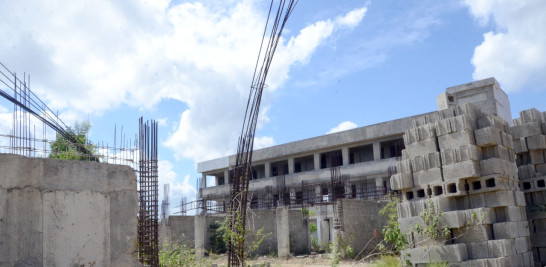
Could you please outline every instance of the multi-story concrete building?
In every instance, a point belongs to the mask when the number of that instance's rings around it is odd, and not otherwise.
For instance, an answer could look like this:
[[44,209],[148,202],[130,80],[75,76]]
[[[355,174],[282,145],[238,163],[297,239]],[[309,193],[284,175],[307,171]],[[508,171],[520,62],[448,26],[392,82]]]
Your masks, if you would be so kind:
[[[425,122],[438,112],[431,112],[367,126],[256,150],[253,153],[253,178],[250,182],[249,187],[251,194],[251,208],[265,208],[278,205],[279,203],[290,204],[329,203],[338,198],[378,198],[391,191],[390,176],[396,172],[397,163],[401,158],[405,143],[403,138],[404,132],[414,127],[417,120]],[[465,103],[473,103],[487,114],[497,115],[507,121],[511,121],[510,105],[506,94],[502,91],[494,78],[487,79],[448,88],[437,99],[439,110]],[[197,163],[198,172],[202,173],[201,188],[199,194],[209,210],[224,211],[229,199],[231,178],[231,170],[235,163],[235,155]],[[207,177],[214,177],[215,185],[207,187]]]
[[[419,266],[432,262],[445,262],[455,266],[529,266],[546,263],[546,210],[546,113],[533,109],[521,111],[520,118],[512,120],[509,100],[494,77],[448,88],[437,97],[438,111],[403,118],[377,124],[257,150],[253,153],[253,178],[249,187],[250,209],[259,209],[285,206],[276,210],[286,210],[286,206],[308,208],[314,215],[301,218],[293,218],[283,224],[278,219],[274,231],[282,233],[286,227],[296,229],[288,234],[290,241],[290,250],[306,240],[297,234],[312,223],[316,223],[318,240],[322,242],[335,241],[337,237],[348,238],[355,237],[351,246],[362,251],[367,247],[366,241],[379,237],[378,231],[386,224],[377,212],[386,202],[357,200],[382,198],[392,189],[399,194],[401,201],[397,206],[399,227],[410,245],[402,253],[405,259]],[[198,163],[198,171],[202,173],[202,182],[198,201],[205,214],[225,212],[230,200],[230,171],[235,162],[235,155]],[[441,222],[446,236],[430,238],[414,226],[427,224],[421,215],[431,210],[442,211]],[[207,187],[206,180],[214,177],[215,185]],[[195,233],[202,235],[202,230],[196,228]]]

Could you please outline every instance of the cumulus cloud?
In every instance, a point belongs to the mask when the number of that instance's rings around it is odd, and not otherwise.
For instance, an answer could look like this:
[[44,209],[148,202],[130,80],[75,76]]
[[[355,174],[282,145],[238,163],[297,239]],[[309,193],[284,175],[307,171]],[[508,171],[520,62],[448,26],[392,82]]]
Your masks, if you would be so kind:
[[353,28],[358,25],[363,18],[367,10],[367,7],[361,7],[363,8],[356,9],[349,12],[344,16],[339,16],[341,17],[336,18],[337,23],[344,26],[348,27]]
[[520,1],[489,1],[465,0],[471,14],[483,25],[489,22],[495,26],[496,30],[485,33],[483,42],[475,48],[472,62],[474,68],[473,79],[481,79],[489,77],[496,77],[506,91],[517,91],[527,86],[532,87],[543,87],[546,82],[546,33],[542,30],[546,28],[546,2],[540,0]]
[[173,169],[173,165],[170,161],[166,160],[158,160],[159,179],[158,183],[159,187],[159,205],[164,198],[164,185],[169,184],[170,189],[169,202],[170,200],[171,215],[178,211],[180,211],[175,208],[180,205],[182,197],[186,197],[187,202],[195,200],[197,192],[196,188],[190,184],[190,176],[186,175],[181,182],[177,174]]
[[354,123],[350,121],[346,121],[339,124],[339,125],[329,130],[326,134],[329,134],[343,131],[353,129],[357,127],[357,124]]
[[[175,99],[188,108],[175,120],[167,121],[178,128],[173,129],[164,144],[173,150],[177,158],[186,158],[199,161],[234,153],[256,58],[267,14],[261,2],[253,0],[188,2],[172,5],[169,0],[117,2],[103,0],[91,1],[76,0],[71,2],[55,1],[46,3],[42,1],[7,1],[0,12],[3,21],[0,25],[0,34],[11,37],[0,43],[0,58],[10,69],[20,72],[24,71],[32,73],[32,87],[53,110],[60,110],[62,118],[69,120],[114,109],[123,104],[144,108],[151,108],[163,99]],[[272,93],[288,79],[291,67],[307,63],[314,51],[337,29],[350,29],[359,24],[367,11],[364,6],[333,18],[317,21],[301,29],[287,29],[280,43],[267,80],[267,94]],[[268,98],[264,98],[258,127],[267,122]],[[257,140],[265,145],[274,144],[273,140],[265,137]]]
[[256,137],[254,140],[254,149],[257,149],[269,147],[275,145],[275,142],[273,138],[272,137],[264,136],[262,137]]

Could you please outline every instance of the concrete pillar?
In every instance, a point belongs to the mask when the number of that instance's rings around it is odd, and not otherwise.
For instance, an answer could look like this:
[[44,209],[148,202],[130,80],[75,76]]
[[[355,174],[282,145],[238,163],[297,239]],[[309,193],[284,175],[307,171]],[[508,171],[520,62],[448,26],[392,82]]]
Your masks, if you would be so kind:
[[265,178],[271,177],[271,164],[270,162],[266,162],[264,163],[265,173]]
[[383,178],[380,176],[376,176],[375,179],[375,183],[376,187],[383,187]]
[[288,172],[289,174],[293,174],[295,171],[295,167],[294,158],[288,158]]
[[290,199],[290,204],[292,205],[296,204],[296,188],[291,188],[289,189]]
[[194,234],[195,254],[198,259],[200,259],[204,257],[205,249],[205,217],[201,215],[196,215],[194,218]]
[[342,150],[342,158],[343,166],[345,166],[349,165],[350,160],[349,153],[349,148],[347,147],[343,147]]
[[314,153],[314,170],[319,170],[320,168],[320,153],[316,153],[315,155]]
[[206,188],[207,187],[207,183],[206,181],[207,179],[206,174],[203,173],[202,176],[201,186],[202,188]]
[[289,236],[289,225],[288,208],[284,206],[276,208],[276,217],[277,239],[277,249],[279,258],[284,258],[288,257],[290,253]]
[[344,187],[345,197],[348,198],[352,198],[352,190],[351,183],[348,181],[344,181]]
[[315,193],[316,201],[318,202],[322,202],[322,189],[320,185],[316,185],[315,188]]
[[374,141],[373,144],[373,150],[374,160],[380,160],[381,158],[381,149],[380,142],[378,141]]
[[224,173],[224,184],[228,184],[229,182],[229,170],[225,170]]
[[328,244],[328,243],[330,240],[330,227],[329,220],[324,220],[324,219],[320,221],[320,235],[319,240],[324,243]]

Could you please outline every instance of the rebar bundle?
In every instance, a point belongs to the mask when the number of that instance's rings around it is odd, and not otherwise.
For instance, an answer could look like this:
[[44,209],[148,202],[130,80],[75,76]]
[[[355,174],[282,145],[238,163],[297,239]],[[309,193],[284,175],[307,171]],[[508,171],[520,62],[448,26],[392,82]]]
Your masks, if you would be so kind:
[[[230,222],[229,226],[231,233],[228,243],[228,266],[244,266],[245,248],[244,244],[245,240],[246,220],[247,198],[248,187],[251,176],[252,155],[254,139],[258,117],[262,94],[269,69],[271,63],[284,27],[289,17],[296,5],[298,1],[290,0],[289,1],[283,0],[279,1],[277,8],[276,14],[273,18],[271,16],[275,1],[271,0],[269,11],[256,64],[244,118],[240,137],[238,141],[238,147],[231,193],[231,199],[229,213]],[[266,34],[269,29],[269,38],[266,39]],[[265,44],[265,51],[262,55],[262,50]],[[271,18],[272,26],[268,27]]]
[[154,267],[159,265],[159,259],[158,254],[159,250],[158,237],[158,168],[157,145],[157,134],[158,126],[156,121],[148,121],[144,122],[142,116],[139,120],[139,154],[138,187],[139,201],[138,226],[138,243],[139,261],[144,264]]

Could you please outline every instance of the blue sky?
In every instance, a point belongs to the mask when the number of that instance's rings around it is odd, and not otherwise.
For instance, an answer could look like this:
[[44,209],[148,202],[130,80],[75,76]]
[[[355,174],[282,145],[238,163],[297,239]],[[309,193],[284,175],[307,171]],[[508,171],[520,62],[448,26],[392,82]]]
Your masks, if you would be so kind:
[[[267,1],[105,1],[9,1],[2,2],[0,32],[5,39],[0,43],[0,61],[14,71],[31,73],[32,89],[69,124],[89,118],[93,126],[90,135],[92,141],[113,142],[114,125],[128,133],[136,133],[138,116],[160,120],[159,136],[160,183],[171,183],[171,206],[176,206],[182,196],[194,199],[197,174],[195,167],[197,162],[234,153],[268,6]],[[540,0],[518,1],[469,0],[463,1],[356,1],[300,0],[286,27],[268,78],[255,146],[264,147],[436,110],[436,97],[444,88],[494,76],[510,97],[514,118],[522,110],[534,107],[542,111],[546,109],[546,2]],[[9,131],[11,107],[0,101],[0,133]]]

